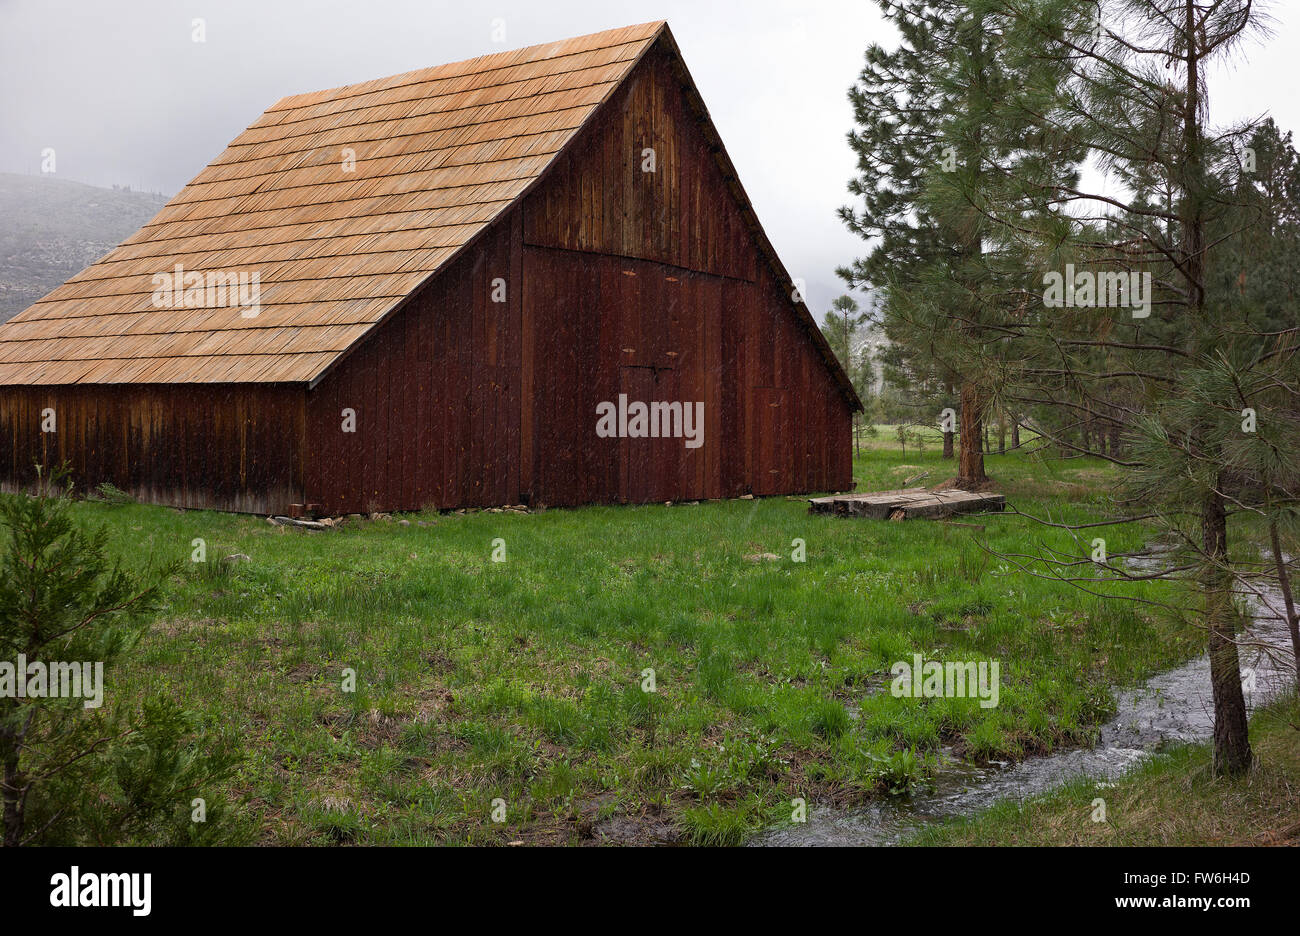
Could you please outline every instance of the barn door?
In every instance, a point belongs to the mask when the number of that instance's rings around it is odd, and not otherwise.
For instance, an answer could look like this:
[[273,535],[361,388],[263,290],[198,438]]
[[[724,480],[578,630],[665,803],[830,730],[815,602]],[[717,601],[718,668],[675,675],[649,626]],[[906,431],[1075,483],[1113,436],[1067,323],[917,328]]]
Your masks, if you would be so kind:
[[[620,464],[620,500],[629,503],[664,502],[675,498],[684,439],[679,438],[626,437],[619,440]],[[647,366],[622,366],[620,370],[620,393],[625,394],[629,408],[635,403],[671,402],[678,399],[676,375],[671,368]]]
[[789,392],[786,388],[764,387],[753,387],[752,392],[752,405],[750,410],[753,477],[753,493],[757,495],[771,495],[791,492],[793,488],[794,441],[792,433]]

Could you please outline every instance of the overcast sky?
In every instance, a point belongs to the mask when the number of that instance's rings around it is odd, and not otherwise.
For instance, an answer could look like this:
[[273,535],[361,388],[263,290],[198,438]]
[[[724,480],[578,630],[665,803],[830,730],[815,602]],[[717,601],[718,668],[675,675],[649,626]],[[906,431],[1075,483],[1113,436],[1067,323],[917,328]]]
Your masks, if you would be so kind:
[[[43,148],[56,149],[58,177],[105,186],[117,183],[173,195],[267,107],[285,95],[346,84],[488,53],[651,20],[667,19],[765,228],[792,275],[808,280],[810,305],[819,318],[841,286],[832,271],[861,252],[862,244],[843,229],[834,212],[845,200],[855,161],[843,138],[852,121],[846,97],[870,41],[894,41],[871,0],[810,0],[806,2],[697,0],[457,0],[0,0],[0,171],[38,174]],[[1300,10],[1295,0],[1273,0],[1274,38],[1240,55],[1232,71],[1211,76],[1211,95],[1215,117],[1236,120],[1270,112],[1284,129],[1300,130]],[[192,42],[192,19],[206,20],[206,43]],[[504,22],[506,44],[492,42],[493,20]]]

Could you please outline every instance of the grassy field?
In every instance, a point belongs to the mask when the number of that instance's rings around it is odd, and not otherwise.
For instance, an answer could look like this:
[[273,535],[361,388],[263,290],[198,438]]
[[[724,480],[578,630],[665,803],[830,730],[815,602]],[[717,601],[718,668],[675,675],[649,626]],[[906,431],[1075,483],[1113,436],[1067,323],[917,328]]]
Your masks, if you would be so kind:
[[[900,789],[924,774],[929,753],[948,742],[976,758],[1010,758],[1090,741],[1092,727],[1113,711],[1109,690],[1198,654],[1200,636],[1138,604],[1101,602],[1068,586],[1016,574],[982,548],[1029,553],[1042,541],[1066,548],[1067,535],[1009,515],[964,516],[959,523],[849,520],[810,515],[802,497],[643,507],[602,507],[534,513],[415,514],[354,522],[321,534],[272,526],[263,518],[89,502],[76,507],[83,520],[106,523],[130,564],[190,557],[194,538],[206,540],[208,560],[176,577],[165,609],[125,669],[108,673],[109,704],[163,691],[198,713],[210,729],[238,733],[248,754],[234,784],[217,792],[236,807],[235,839],[271,844],[584,843],[737,843],[766,824],[790,820],[792,799],[849,804]],[[1020,454],[987,458],[989,472],[1019,508],[1060,520],[1094,518],[1110,494],[1111,474],[1099,461],[1036,462]],[[986,710],[974,699],[895,699],[888,691],[890,664],[918,653],[931,660],[1000,660],[1000,705]],[[952,473],[936,446],[903,455],[886,433],[855,465],[860,489],[883,489],[928,470],[931,485]],[[1148,531],[1128,526],[1105,530],[1111,555],[1141,548]],[[806,562],[793,561],[797,539],[805,542]],[[504,562],[493,562],[494,541],[504,541]],[[355,691],[343,691],[348,669],[356,672]],[[656,692],[642,691],[650,669]]]
[[[1229,780],[1212,776],[1212,754],[1209,745],[1182,746],[1158,757],[1111,785],[1080,780],[1026,804],[1003,803],[977,816],[930,827],[906,845],[990,845],[1223,846],[1300,844],[1300,702],[1293,696],[1255,714],[1251,726],[1252,743],[1257,759],[1257,766],[1245,779]],[[1099,797],[1105,801],[1104,822],[1094,803]]]

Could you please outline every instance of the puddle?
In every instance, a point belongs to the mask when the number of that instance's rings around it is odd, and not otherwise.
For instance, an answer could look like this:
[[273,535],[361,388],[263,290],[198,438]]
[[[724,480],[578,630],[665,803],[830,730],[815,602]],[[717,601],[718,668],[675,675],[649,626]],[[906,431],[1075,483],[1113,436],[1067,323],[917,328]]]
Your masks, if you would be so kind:
[[[811,804],[807,823],[773,828],[757,835],[749,844],[756,846],[852,846],[893,844],[933,820],[973,814],[1003,800],[1021,800],[1050,790],[1070,780],[1084,776],[1100,781],[1116,778],[1166,744],[1202,741],[1212,737],[1213,715],[1208,658],[1204,657],[1154,676],[1138,688],[1116,693],[1117,715],[1101,727],[1097,746],[1029,758],[1013,766],[979,766],[958,759],[943,751],[928,788],[909,796],[888,798],[849,813]],[[1255,691],[1246,695],[1247,706],[1252,710],[1294,679],[1290,638],[1284,620],[1253,596],[1244,596],[1254,620],[1244,638],[1257,646],[1241,646],[1241,667],[1256,672]],[[1280,594],[1269,594],[1269,602],[1281,609]],[[1133,567],[1149,566],[1155,559],[1134,560]]]

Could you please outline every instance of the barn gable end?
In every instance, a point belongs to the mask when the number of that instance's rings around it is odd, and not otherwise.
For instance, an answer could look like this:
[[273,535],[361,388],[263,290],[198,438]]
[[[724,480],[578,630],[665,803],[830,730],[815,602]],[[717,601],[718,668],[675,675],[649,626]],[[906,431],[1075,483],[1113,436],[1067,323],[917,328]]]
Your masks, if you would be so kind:
[[[540,393],[523,393],[538,409],[522,419],[524,490],[545,502],[656,501],[841,488],[851,483],[847,428],[857,400],[806,309],[788,297],[792,286],[762,233],[667,30],[522,203],[526,324],[524,365]],[[669,440],[590,440],[596,405],[619,396],[705,402],[707,444],[693,450]]]

